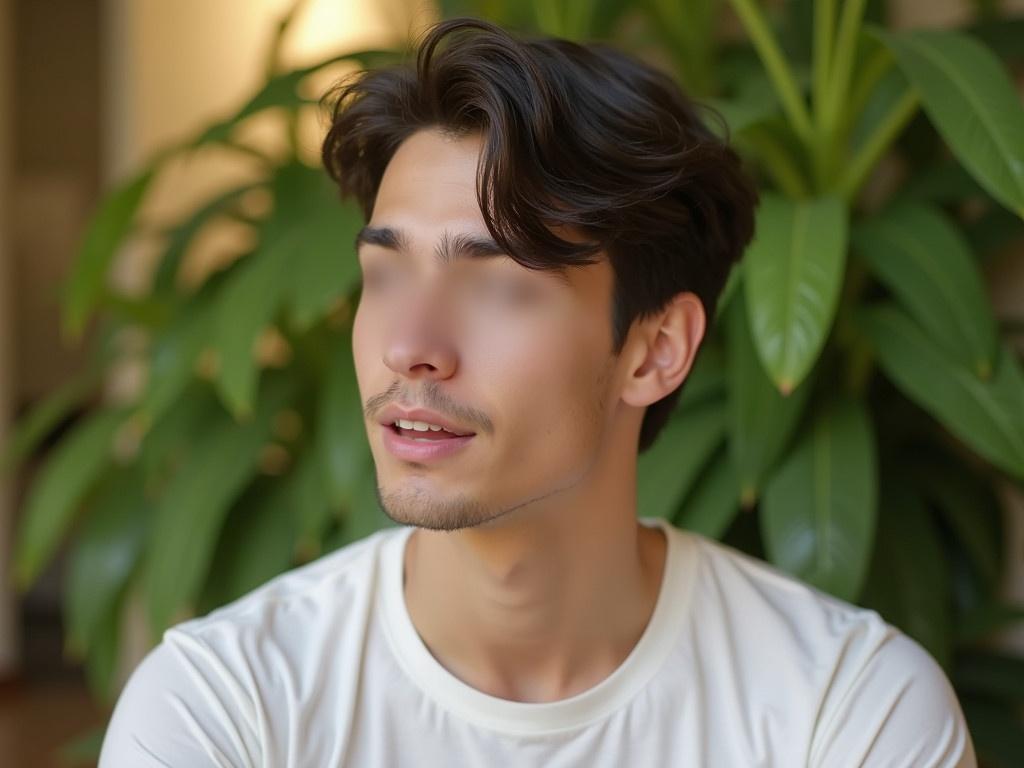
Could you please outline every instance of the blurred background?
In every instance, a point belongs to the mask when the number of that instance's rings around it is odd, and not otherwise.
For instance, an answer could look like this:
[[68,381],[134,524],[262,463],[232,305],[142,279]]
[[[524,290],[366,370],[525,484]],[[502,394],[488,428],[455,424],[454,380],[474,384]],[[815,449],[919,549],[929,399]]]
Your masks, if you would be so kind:
[[[227,188],[239,203],[213,227],[196,224],[179,250],[171,282],[181,295],[200,296],[199,285],[255,249],[269,207],[265,178],[273,195],[292,189],[288,175],[267,171],[286,163],[315,167],[325,123],[312,104],[338,77],[401,48],[427,24],[459,10],[540,29],[598,33],[679,74],[693,92],[720,102],[734,132],[753,124],[739,114],[760,105],[744,100],[736,72],[761,71],[754,54],[712,57],[708,49],[740,45],[750,36],[743,6],[761,6],[798,73],[811,69],[810,28],[802,29],[789,16],[813,20],[815,3],[698,3],[668,41],[656,29],[667,2],[593,3],[587,18],[544,11],[543,4],[406,2],[398,0],[210,0],[0,0],[0,444],[20,437],[21,452],[0,477],[0,763],[15,766],[60,766],[59,747],[69,761],[90,764],[116,692],[154,640],[153,628],[218,605],[274,574],[361,536],[382,522],[374,516],[346,529],[327,514],[291,535],[289,550],[234,578],[232,591],[205,585],[155,618],[148,602],[160,588],[138,593],[119,581],[112,641],[102,644],[69,595],[89,556],[117,571],[117,548],[82,554],[74,567],[73,543],[86,524],[72,519],[88,497],[89,478],[30,503],[33,483],[99,405],[124,404],[152,396],[161,415],[176,396],[153,394],[153,375],[147,372],[147,329],[172,327],[179,306],[153,301],[152,280],[167,256],[168,226],[185,221]],[[982,530],[936,521],[938,556],[949,560],[948,612],[941,613],[950,635],[929,650],[982,646],[1002,652],[994,666],[967,667],[962,679],[980,691],[971,728],[990,729],[992,766],[1024,745],[1019,717],[1024,694],[1024,665],[1006,661],[1024,651],[1024,519],[1020,452],[1004,460],[1001,447],[974,446],[952,416],[949,439],[935,439],[983,476],[994,521]],[[908,164],[933,186],[916,196],[955,219],[982,265],[978,273],[1006,349],[1024,350],[1024,246],[1020,216],[950,144],[942,130],[932,131],[922,113],[888,111],[883,100],[864,130],[896,117],[896,128],[942,149],[905,160],[894,145],[877,152],[847,205],[853,218],[878,211],[906,181]],[[1024,2],[895,1],[866,4],[869,18],[891,30],[966,29],[986,42],[1019,98],[1024,91]],[[287,372],[301,353],[301,340],[343,328],[352,295],[342,286],[332,295],[316,296],[317,316],[294,309],[278,330],[263,328],[250,342],[260,370]],[[266,422],[277,443],[253,452],[253,472],[272,479],[301,473],[299,427],[319,418],[297,407]],[[164,159],[159,154],[233,117],[258,92],[277,104],[267,79],[355,51],[366,56],[345,58],[286,83],[285,108],[253,109],[230,132],[192,151]],[[901,571],[883,569],[869,543],[849,585],[825,580],[823,588],[882,609],[886,598],[868,596],[873,584],[900,591]],[[223,365],[198,352],[184,366],[220,383],[227,413],[237,415],[267,395],[250,374],[219,381]],[[786,566],[769,527],[753,532],[724,512],[709,532]],[[746,144],[766,186],[798,199],[765,143],[772,134],[750,131]],[[957,587],[956,539],[988,565],[993,580],[981,601],[976,586]],[[69,284],[97,283],[80,265],[105,248],[117,256],[93,269],[107,293],[75,315]],[[883,364],[897,387],[886,396],[918,402],[933,435],[946,412]],[[156,163],[137,210],[101,213],[101,205]],[[1023,387],[1007,400],[1010,419],[998,418],[1011,453],[1024,421]],[[245,487],[241,476],[231,496],[282,499],[268,479]],[[368,497],[355,483],[320,506],[329,511]],[[684,502],[700,489],[675,487],[673,519],[685,525]],[[130,456],[144,428],[117,434],[115,450]],[[120,319],[115,340],[89,311],[98,307]],[[208,559],[233,564],[229,543],[215,538]],[[29,504],[40,522],[57,533],[25,533]],[[720,434],[691,475],[725,450]],[[733,492],[729,515],[757,498]],[[917,453],[916,443],[897,443],[890,456]],[[777,449],[799,436],[796,415]],[[340,234],[352,231],[354,212],[346,208]],[[353,448],[350,465],[365,468],[366,455]],[[88,627],[74,643],[71,615]],[[335,374],[313,362],[311,380]],[[960,158],[971,173],[949,169],[950,158]],[[792,118],[792,111],[775,101],[766,108]],[[844,3],[829,3],[841,28]],[[908,626],[918,619],[911,589]],[[136,542],[156,534],[148,527],[133,534]],[[880,285],[901,296],[879,269]],[[201,569],[199,580],[216,581],[215,572]],[[991,701],[1002,707],[986,719]]]

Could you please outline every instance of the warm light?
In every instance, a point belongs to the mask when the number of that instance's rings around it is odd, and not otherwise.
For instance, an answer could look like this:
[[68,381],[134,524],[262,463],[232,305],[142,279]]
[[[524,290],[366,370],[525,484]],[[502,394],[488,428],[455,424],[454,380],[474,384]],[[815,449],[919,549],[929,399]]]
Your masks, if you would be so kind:
[[[255,93],[266,78],[271,45],[279,23],[295,0],[177,0],[173,3],[108,0],[106,7],[109,45],[106,66],[108,85],[106,175],[113,182],[134,173],[159,150],[193,136],[212,123],[228,116]],[[280,67],[285,70],[307,65],[342,52],[399,46],[437,17],[435,5],[428,0],[303,0],[284,40]],[[153,222],[175,222],[218,191],[244,181],[259,172],[252,160],[215,146],[167,166],[143,207],[143,218]],[[113,281],[125,293],[144,292],[159,249],[155,243],[132,243],[115,266]],[[185,264],[186,282],[205,274],[239,251],[241,244],[225,227],[203,236],[220,238],[216,248],[194,248]],[[280,115],[267,113],[247,122],[242,132],[244,141],[273,155],[286,150]],[[300,155],[308,162],[316,162],[324,128],[310,109],[300,122]],[[347,70],[344,64],[327,69],[307,82],[311,98],[323,92]]]

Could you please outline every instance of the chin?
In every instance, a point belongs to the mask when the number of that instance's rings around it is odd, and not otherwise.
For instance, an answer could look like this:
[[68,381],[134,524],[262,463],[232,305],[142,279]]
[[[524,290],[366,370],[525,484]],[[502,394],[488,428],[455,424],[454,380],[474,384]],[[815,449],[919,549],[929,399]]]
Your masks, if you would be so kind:
[[388,518],[401,525],[409,525],[432,530],[451,531],[475,527],[492,519],[502,513],[481,503],[476,499],[465,494],[442,497],[436,493],[417,488],[391,491],[386,491],[378,497],[382,509]]

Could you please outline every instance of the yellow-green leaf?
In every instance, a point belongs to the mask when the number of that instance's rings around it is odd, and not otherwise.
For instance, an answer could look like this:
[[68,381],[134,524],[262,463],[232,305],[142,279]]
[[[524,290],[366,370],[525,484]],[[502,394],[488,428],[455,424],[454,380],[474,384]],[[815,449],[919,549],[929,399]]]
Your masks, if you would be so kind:
[[887,45],[919,94],[925,111],[956,156],[990,194],[1008,208],[1024,217],[1024,108],[1007,72],[993,53],[974,39],[960,32],[945,30],[876,31],[876,35]]
[[80,336],[90,313],[97,303],[104,289],[110,264],[130,229],[136,213],[154,177],[157,167],[154,163],[124,183],[104,198],[98,210],[91,219],[64,290],[63,319],[65,330],[74,337]]
[[15,554],[16,581],[22,588],[27,587],[37,576],[52,555],[78,510],[80,500],[112,457],[114,435],[125,419],[126,411],[122,408],[106,408],[91,414],[54,448],[41,471],[34,479],[29,492],[19,530]]
[[845,266],[847,222],[846,208],[839,199],[832,197],[795,201],[773,194],[764,194],[758,209],[755,237],[744,258],[744,287],[754,342],[760,359],[771,378],[782,393],[792,392],[812,368],[823,346],[834,319]]
[[997,345],[996,322],[982,276],[964,238],[944,216],[933,208],[921,204],[903,203],[892,206],[879,215],[866,220],[856,227],[852,238],[855,248],[873,272],[900,301],[927,332],[936,345],[944,349],[953,360],[973,370],[983,378],[991,373]]
[[1014,352],[1006,343],[1000,347],[992,377],[983,381],[970,368],[953,363],[910,317],[890,304],[861,310],[856,317],[856,322],[872,343],[884,372],[904,394],[933,416],[968,446],[995,465],[1019,478],[1024,478],[1024,378]]
[[770,480],[765,491],[760,519],[767,555],[772,562],[797,577],[844,600],[852,601],[858,596],[870,562],[877,510],[877,461],[872,422],[864,404],[851,400],[839,400],[826,407]]

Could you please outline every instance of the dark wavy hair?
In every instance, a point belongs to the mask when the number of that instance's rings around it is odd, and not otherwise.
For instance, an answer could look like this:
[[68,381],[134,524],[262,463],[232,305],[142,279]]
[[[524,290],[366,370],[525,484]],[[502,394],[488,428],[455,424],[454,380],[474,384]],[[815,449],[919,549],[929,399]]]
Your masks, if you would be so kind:
[[[356,72],[339,83],[320,100],[331,116],[331,126],[322,145],[322,162],[343,197],[354,195],[368,221],[385,167],[402,141],[419,129],[432,128],[454,135],[482,132],[483,146],[477,180],[477,198],[489,233],[515,261],[527,268],[558,271],[599,261],[603,251],[613,267],[615,290],[612,310],[613,354],[619,355],[633,321],[657,313],[679,292],[690,291],[700,298],[710,327],[727,276],[752,236],[757,194],[736,153],[700,120],[698,107],[670,76],[603,43],[580,44],[557,38],[520,38],[485,20],[463,17],[439,22],[424,32],[413,63]],[[681,386],[646,409],[639,437],[639,452],[645,451],[654,441],[678,401]],[[575,243],[558,238],[550,228],[562,224],[582,233],[587,242]]]

